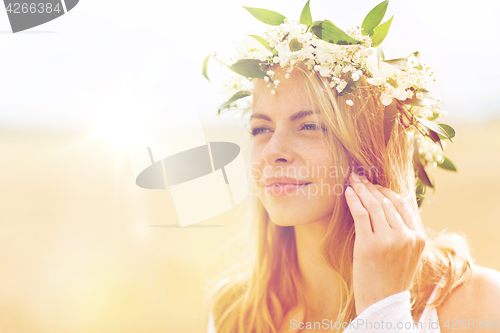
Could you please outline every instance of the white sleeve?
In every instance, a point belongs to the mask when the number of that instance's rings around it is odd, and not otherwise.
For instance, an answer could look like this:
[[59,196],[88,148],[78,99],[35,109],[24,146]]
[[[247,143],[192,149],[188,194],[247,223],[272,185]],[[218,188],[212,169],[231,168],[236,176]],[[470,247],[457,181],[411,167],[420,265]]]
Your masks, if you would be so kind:
[[410,291],[407,290],[402,292],[389,296],[371,305],[353,320],[349,323],[344,323],[343,326],[347,328],[342,333],[384,333],[391,332],[416,333],[424,331],[421,323],[415,323],[411,315]]
[[209,314],[208,326],[207,329],[207,333],[216,333],[214,325],[213,313],[211,311]]

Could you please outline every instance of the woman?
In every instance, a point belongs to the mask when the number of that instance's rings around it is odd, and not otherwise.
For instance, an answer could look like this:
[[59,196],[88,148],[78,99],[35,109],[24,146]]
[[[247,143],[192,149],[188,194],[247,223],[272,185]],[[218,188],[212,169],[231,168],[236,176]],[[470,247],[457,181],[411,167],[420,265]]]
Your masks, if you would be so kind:
[[[253,225],[257,248],[252,263],[247,273],[225,279],[217,286],[210,312],[209,332],[370,332],[372,327],[347,325],[357,318],[376,323],[374,331],[442,332],[466,328],[472,332],[485,330],[500,331],[500,272],[474,265],[466,241],[455,233],[443,233],[432,239],[426,235],[419,217],[415,191],[412,141],[404,121],[394,121],[387,143],[384,133],[384,115],[387,104],[381,102],[381,92],[362,75],[358,86],[349,94],[339,94],[332,86],[331,80],[303,62],[298,61],[288,66],[276,63],[265,70],[275,78],[272,85],[268,77],[254,79],[252,114],[250,120],[252,139],[250,156],[253,196]],[[410,329],[395,325],[412,321],[422,323]],[[393,327],[380,327],[389,321]]]

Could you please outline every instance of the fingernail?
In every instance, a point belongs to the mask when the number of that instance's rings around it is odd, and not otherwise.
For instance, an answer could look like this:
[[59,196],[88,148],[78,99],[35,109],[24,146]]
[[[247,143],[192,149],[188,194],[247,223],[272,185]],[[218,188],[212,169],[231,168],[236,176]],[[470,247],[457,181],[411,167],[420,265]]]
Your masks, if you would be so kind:
[[360,180],[358,176],[358,175],[353,172],[351,174],[353,180],[359,182]]
[[381,188],[382,186],[378,184],[374,184],[375,187],[377,188]]
[[355,194],[353,189],[349,186],[350,187],[347,187],[345,192],[346,192],[347,195],[353,195]]
[[369,182],[367,178],[365,176],[361,175],[360,178],[361,178],[361,182],[366,183],[368,183]]

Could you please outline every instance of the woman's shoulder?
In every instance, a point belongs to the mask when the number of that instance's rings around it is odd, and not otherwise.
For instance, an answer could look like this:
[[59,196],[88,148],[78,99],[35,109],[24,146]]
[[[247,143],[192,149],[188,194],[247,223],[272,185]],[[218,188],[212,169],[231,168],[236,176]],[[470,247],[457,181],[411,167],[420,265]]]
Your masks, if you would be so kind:
[[[471,324],[467,329],[468,332],[483,332],[485,329],[485,323],[489,322],[490,327],[489,330],[500,332],[500,272],[496,270],[472,264],[471,267],[471,277],[468,282],[454,289],[450,295],[441,305],[436,308],[439,319],[441,332],[456,332],[460,326],[461,320],[464,325]],[[490,326],[494,324],[496,319],[497,328]]]

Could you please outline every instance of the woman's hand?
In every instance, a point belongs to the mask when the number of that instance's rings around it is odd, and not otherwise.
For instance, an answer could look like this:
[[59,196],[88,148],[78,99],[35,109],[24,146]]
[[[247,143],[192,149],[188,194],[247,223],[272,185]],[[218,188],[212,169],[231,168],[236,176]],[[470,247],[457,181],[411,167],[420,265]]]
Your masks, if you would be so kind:
[[346,199],[354,220],[356,236],[354,246],[353,279],[356,310],[358,315],[372,304],[392,295],[409,289],[419,261],[420,256],[425,246],[425,235],[416,227],[419,220],[418,214],[407,201],[389,189],[371,183],[364,177],[351,173],[349,180],[354,191],[349,186],[346,190]]

